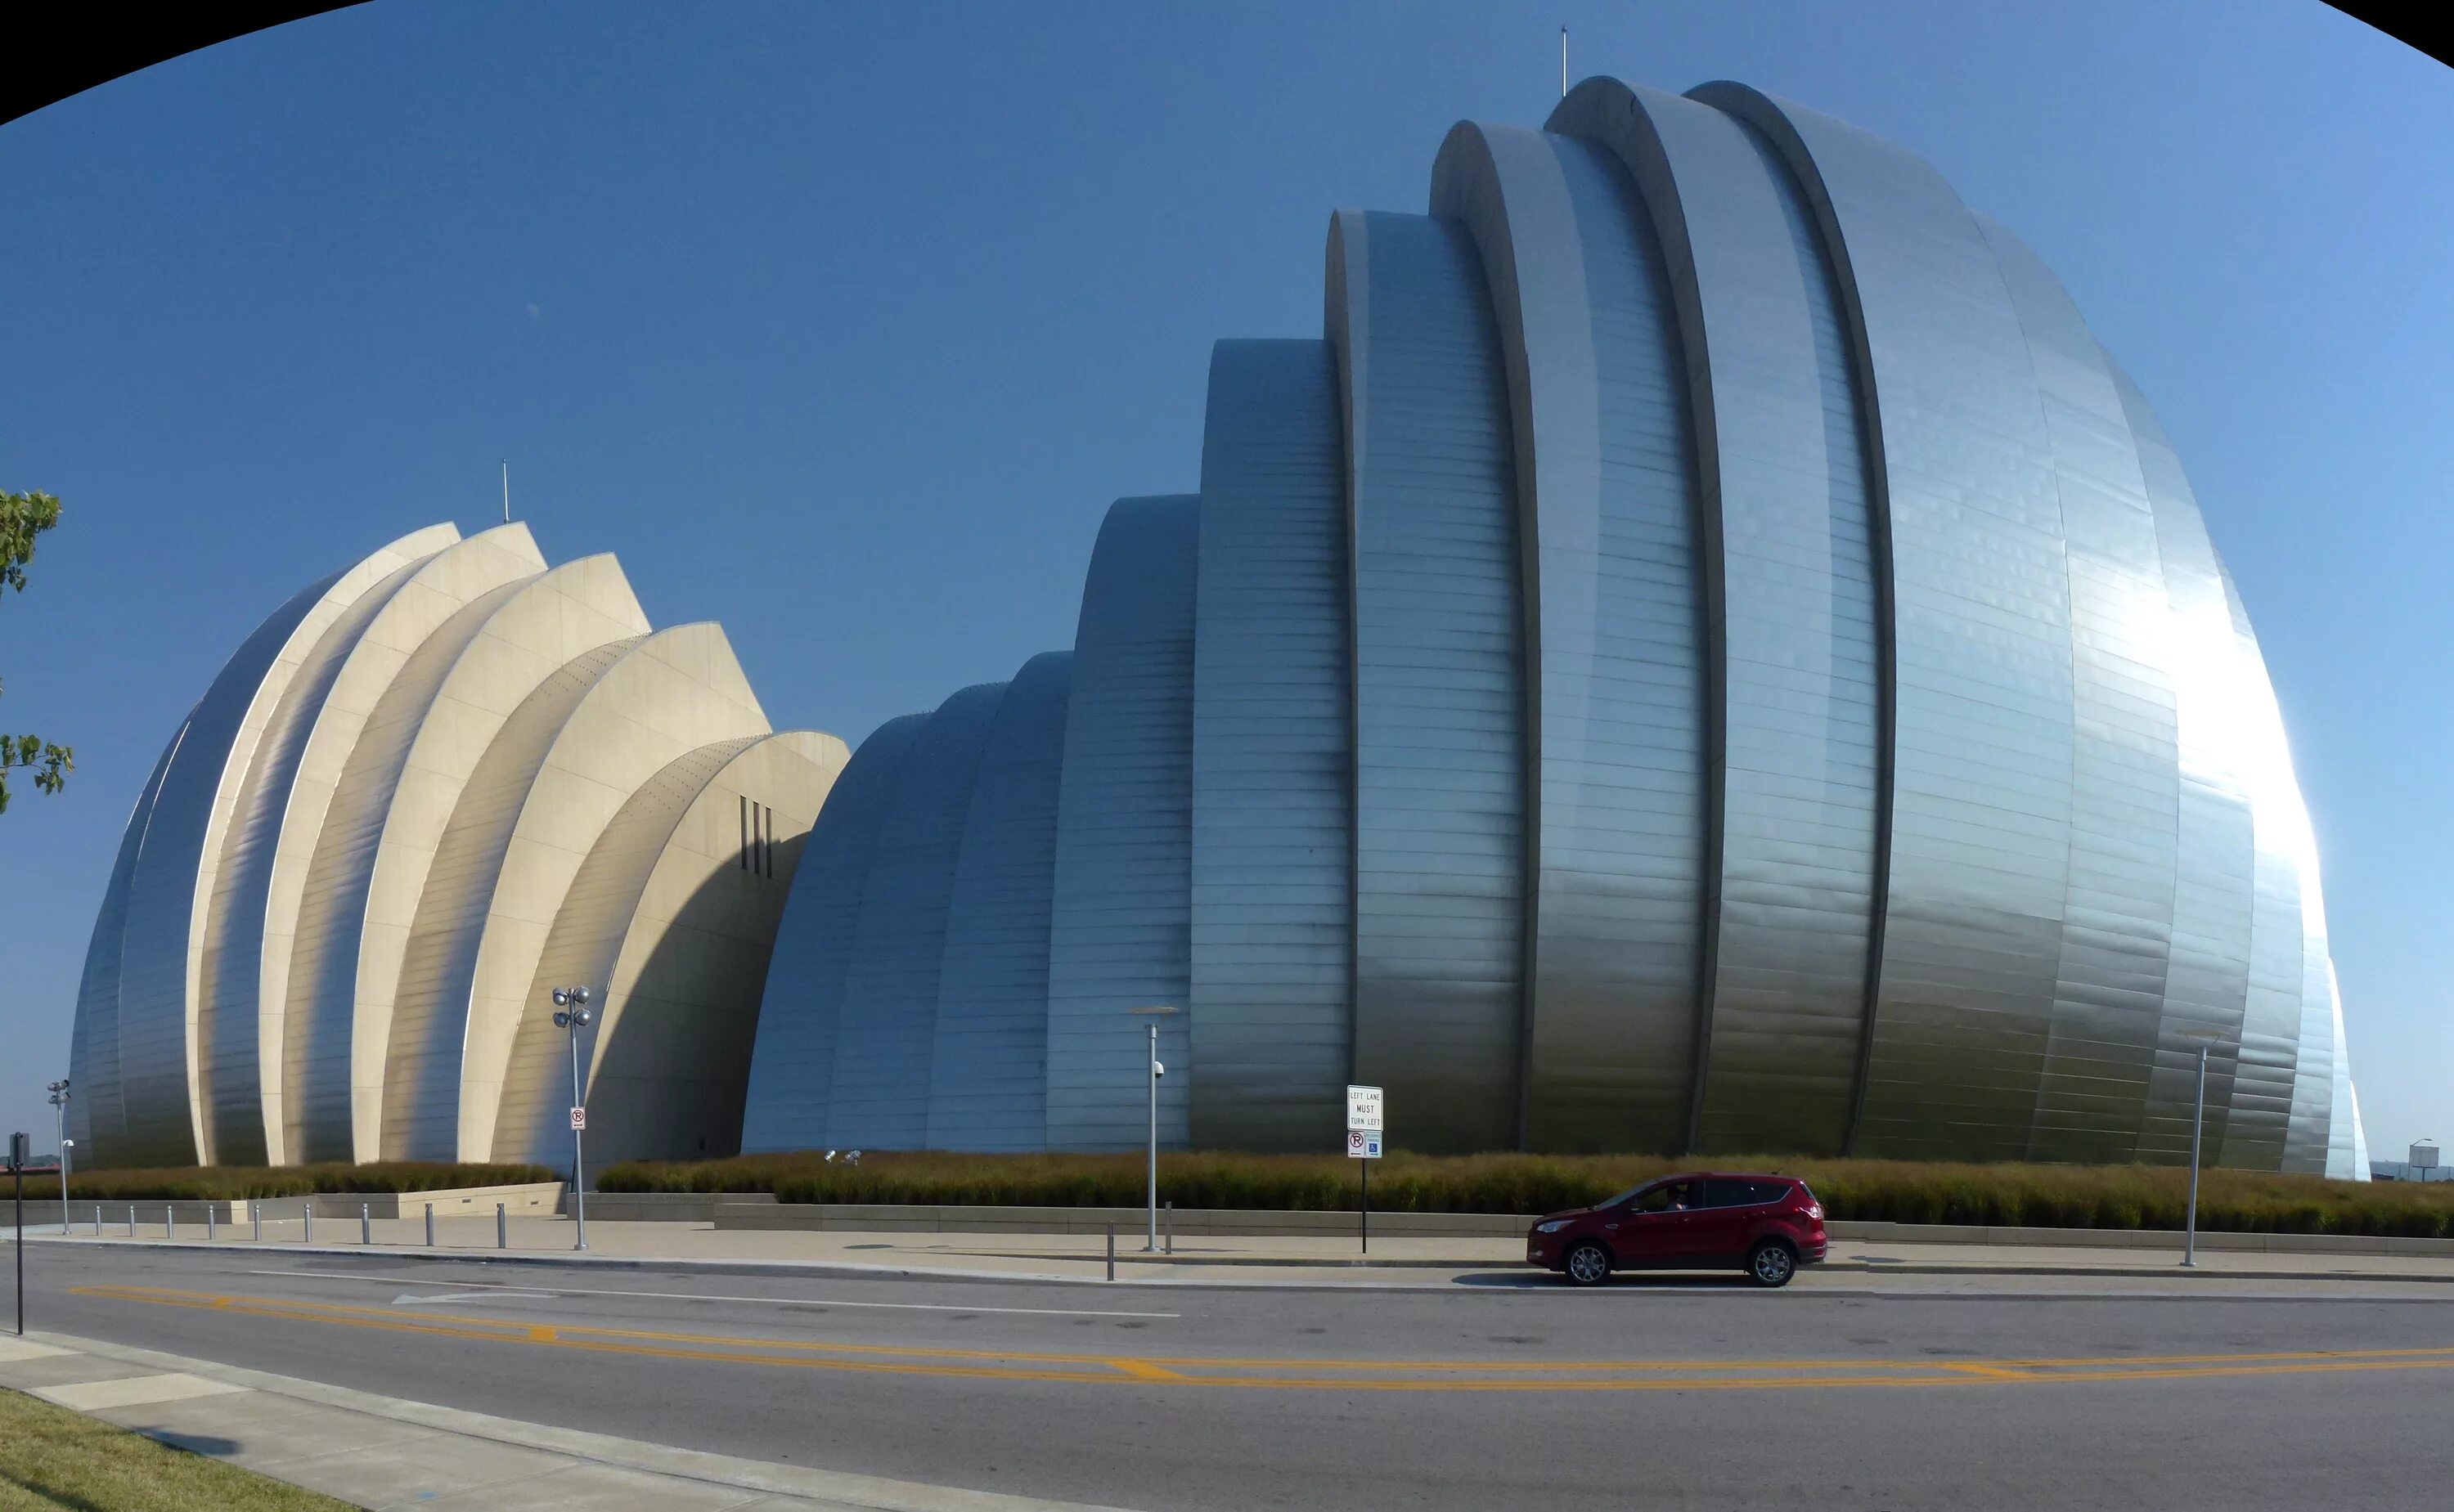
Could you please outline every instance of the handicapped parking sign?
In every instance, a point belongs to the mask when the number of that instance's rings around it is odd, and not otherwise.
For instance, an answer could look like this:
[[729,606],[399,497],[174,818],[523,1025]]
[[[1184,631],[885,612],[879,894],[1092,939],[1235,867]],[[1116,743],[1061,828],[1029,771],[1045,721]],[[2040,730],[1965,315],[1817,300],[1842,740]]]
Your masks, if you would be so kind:
[[1348,1144],[1347,1153],[1351,1158],[1365,1159],[1378,1159],[1382,1157],[1382,1137],[1380,1131],[1356,1129],[1348,1131]]

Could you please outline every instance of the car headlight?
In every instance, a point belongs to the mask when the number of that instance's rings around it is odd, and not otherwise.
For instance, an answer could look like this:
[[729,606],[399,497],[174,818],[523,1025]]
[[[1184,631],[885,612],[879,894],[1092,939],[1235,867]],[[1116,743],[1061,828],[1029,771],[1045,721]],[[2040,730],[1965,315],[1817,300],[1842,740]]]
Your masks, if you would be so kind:
[[1562,1219],[1544,1222],[1536,1225],[1536,1232],[1545,1234],[1557,1232],[1570,1226],[1571,1220]]

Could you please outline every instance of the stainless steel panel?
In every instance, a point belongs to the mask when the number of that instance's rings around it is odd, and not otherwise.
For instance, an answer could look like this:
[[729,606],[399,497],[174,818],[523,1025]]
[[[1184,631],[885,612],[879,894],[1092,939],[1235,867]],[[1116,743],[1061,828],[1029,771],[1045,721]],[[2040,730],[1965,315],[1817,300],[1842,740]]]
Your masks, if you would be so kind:
[[163,780],[182,744],[188,726],[184,720],[159,757],[126,825],[92,934],[82,973],[71,1034],[70,1067],[71,1093],[66,1129],[77,1149],[72,1164],[95,1164],[111,1159],[109,1146],[125,1129],[119,1098],[117,1020],[128,892]]
[[404,766],[419,730],[450,673],[499,607],[535,577],[499,587],[463,606],[413,652],[373,707],[336,785],[306,879],[294,940],[284,1038],[284,1120],[287,1149],[296,1162],[342,1161],[352,1159],[351,1058],[360,929],[376,853]]
[[1478,256],[1462,225],[1435,217],[1341,211],[1333,219],[1328,258],[1328,331],[1340,355],[1347,461],[1353,625],[1355,1079],[1385,1087],[1398,1144],[1425,1152],[1475,1152],[1517,1145],[1523,1005],[1526,700],[1514,472],[1504,359]]
[[2299,1082],[2303,1034],[2309,1026],[2301,999],[2309,985],[2309,910],[2317,902],[2317,846],[2293,772],[2282,717],[2248,616],[2219,554],[2215,570],[2223,585],[2223,607],[2233,623],[2233,736],[2258,832],[2258,903],[2250,913],[2250,998],[2241,1020],[2241,1069],[2233,1080],[2233,1109],[2223,1143],[2224,1163],[2262,1171],[2316,1169],[2305,1139],[2292,1140],[2292,1096]]
[[1190,1032],[1198,1076],[1192,1082],[1191,1138],[1198,1147],[1316,1152],[1342,1148],[1345,1085],[1351,1079],[1352,912],[1347,569],[1342,429],[1335,352],[1327,341],[1222,341],[1213,348],[1203,450],[1195,646]]
[[1607,145],[1632,174],[1664,247],[1681,328],[1704,509],[1707,673],[1720,686],[1717,873],[1707,893],[1708,1036],[1694,1140],[1704,1149],[1838,1152],[1846,1141],[1864,1031],[1878,862],[1881,650],[1861,410],[1829,267],[1792,177],[1756,132],[1710,107],[1655,90],[1594,79],[1562,102],[1548,129]]
[[[2247,995],[2258,866],[2251,788],[2242,766],[2236,642],[2219,563],[2180,461],[2144,397],[2108,355],[2105,359],[2135,440],[2154,516],[2166,587],[2167,637],[2181,673],[2175,682],[2180,803],[2174,933],[2171,964],[2139,1159],[2162,1163],[2187,1160],[2196,1088],[2197,1045],[2191,1031],[2217,1035],[2208,1051],[2207,1158],[2221,1160],[2234,1099]],[[2272,1119],[2275,1138],[2256,1137],[2280,1148],[2281,1124]]]
[[540,956],[532,1011],[522,1015],[505,1068],[495,1123],[493,1160],[542,1163],[566,1169],[572,1084],[568,1031],[552,1024],[552,992],[557,985],[591,985],[595,992],[598,1027],[581,1034],[586,1084],[592,1090],[603,1060],[597,1042],[612,1017],[616,962],[651,875],[695,800],[741,752],[770,736],[746,736],[711,744],[677,757],[633,792],[599,835],[556,912]]
[[1888,525],[1896,668],[1892,825],[1882,950],[1867,1079],[1853,1148],[1864,1154],[2005,1159],[2025,1155],[2052,1034],[2070,864],[2074,715],[2070,596],[2050,438],[2022,326],[1981,232],[1945,183],[1912,154],[1824,115],[1729,84],[1691,92],[1760,130],[1798,178],[1823,233],[1871,388],[1878,488]]
[[1674,1149],[1686,1144],[1697,1042],[1706,835],[1703,662],[1694,464],[1682,365],[1661,253],[1620,164],[1595,145],[1556,135],[1464,124],[1452,130],[1435,169],[1431,209],[1465,222],[1482,256],[1508,360],[1534,685],[1530,774],[1536,786],[1526,1143],[1544,1149]]
[[927,1144],[934,1148],[991,1151],[1036,1151],[1046,1148],[1046,1078],[1050,934],[1058,804],[1074,653],[1051,652],[1033,658],[1018,670],[997,709],[975,781],[948,906],[927,1093]]
[[826,1147],[845,974],[882,823],[908,756],[932,715],[915,712],[890,720],[866,739],[853,755],[816,818],[795,871],[769,969],[752,1057],[741,1148],[747,1153]]
[[402,565],[348,606],[309,649],[273,708],[249,763],[222,849],[204,932],[197,1011],[198,1093],[205,1110],[205,1164],[261,1164],[267,1161],[260,1065],[259,981],[267,895],[301,756],[335,680],[371,624],[422,563]]
[[[1194,625],[1199,500],[1173,496],[1119,500],[1104,521],[1086,579],[1067,720],[1052,904],[1047,1078],[1048,1146],[1058,1150],[1132,1150],[1146,1140],[1144,1021],[1128,1013],[1137,1006],[1189,1005]],[[1181,1149],[1189,1143],[1188,1084],[1197,1076],[1183,1011],[1160,1018],[1160,1057],[1170,1069],[1159,1092],[1160,1144]]]
[[[95,1148],[81,1157],[89,1165],[105,1157],[114,1165],[171,1165],[196,1163],[202,1154],[192,1111],[187,998],[191,939],[206,833],[232,750],[257,691],[296,630],[347,573],[340,571],[305,588],[263,623],[236,650],[191,713],[176,753],[162,778],[126,896],[115,1046],[119,1075],[75,1090],[93,1099]],[[244,774],[229,773],[233,787]]]
[[2001,226],[1979,217],[2027,340],[2052,448],[2070,578],[2075,724],[2070,859],[2055,1012],[2029,1151],[2036,1160],[2107,1163],[2133,1159],[2140,1145],[2155,1067],[2175,924],[2181,804],[2175,683],[2187,672],[2176,658],[2156,524],[2137,444],[2101,349],[2061,284],[2028,248]]
[[403,957],[386,1063],[381,1154],[387,1160],[459,1160],[459,1097],[473,974],[496,883],[520,813],[552,746],[574,708],[619,660],[647,637],[611,642],[573,660],[539,685],[507,719],[470,776],[435,852]]
[[965,687],[939,706],[904,760],[902,777],[882,818],[848,959],[837,1027],[827,1138],[830,1144],[868,1148],[911,1149],[927,1144],[935,1027],[949,906],[974,788],[989,735],[1009,685],[1000,683]]

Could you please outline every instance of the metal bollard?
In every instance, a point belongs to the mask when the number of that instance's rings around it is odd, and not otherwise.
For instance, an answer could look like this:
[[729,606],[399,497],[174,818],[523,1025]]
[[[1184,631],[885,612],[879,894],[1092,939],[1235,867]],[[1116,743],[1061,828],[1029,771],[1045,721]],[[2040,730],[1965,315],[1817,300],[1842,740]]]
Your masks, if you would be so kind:
[[128,1237],[131,1239],[136,1238],[136,1204],[131,1204],[128,1208]]
[[497,1203],[497,1249],[508,1249],[508,1224],[506,1204]]
[[251,1199],[251,1207],[252,1229],[252,1240],[257,1243],[261,1243],[263,1219],[261,1200]]
[[371,1216],[371,1204],[361,1204],[361,1240],[362,1245],[372,1244]]
[[217,1231],[215,1204],[208,1200],[205,1205],[205,1212],[208,1241],[211,1242],[217,1240]]
[[96,1238],[101,1236],[103,1225],[103,1205],[97,1203],[94,1206],[93,1233]]
[[1164,1252],[1170,1256],[1173,1252],[1173,1204],[1171,1201],[1164,1207]]
[[303,1200],[302,1243],[312,1244],[312,1200],[311,1196]]
[[424,1214],[425,1244],[429,1247],[435,1246],[435,1232],[434,1210],[431,1203],[426,1205]]
[[1115,1225],[1113,1221],[1106,1225],[1106,1280],[1113,1283],[1116,1279],[1116,1238]]
[[166,1203],[165,1209],[165,1239],[175,1238],[172,1205]]

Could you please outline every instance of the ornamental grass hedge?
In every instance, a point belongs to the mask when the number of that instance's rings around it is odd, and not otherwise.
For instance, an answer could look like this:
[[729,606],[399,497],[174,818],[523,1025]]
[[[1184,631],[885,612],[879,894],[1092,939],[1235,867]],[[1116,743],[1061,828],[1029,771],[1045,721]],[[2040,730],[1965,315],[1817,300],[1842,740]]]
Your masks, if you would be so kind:
[[[337,1162],[277,1167],[209,1166],[81,1170],[70,1168],[69,1200],[110,1202],[142,1200],[194,1201],[274,1198],[307,1195],[396,1193],[559,1181],[558,1172],[534,1164],[388,1162],[358,1164]],[[30,1178],[28,1197],[57,1199],[58,1189],[55,1173],[37,1186]]]
[[[1530,1215],[1593,1204],[1653,1177],[1699,1167],[1789,1174],[1806,1179],[1834,1220],[2109,1229],[2181,1228],[2185,1218],[2187,1171],[2174,1166],[1921,1163],[1756,1155],[1688,1159],[1513,1155],[1426,1157],[1398,1152],[1376,1164],[1370,1192],[1375,1210]],[[685,1163],[628,1162],[608,1166],[593,1184],[602,1191],[770,1193],[785,1203],[1136,1207],[1144,1197],[1144,1160],[1138,1155],[865,1154],[857,1167],[805,1152]],[[2199,1225],[2218,1231],[2454,1237],[2454,1184],[2369,1184],[2211,1169],[2203,1173]],[[1359,1204],[1359,1162],[1338,1157],[1178,1154],[1159,1158],[1160,1199],[1187,1209],[1352,1210]]]

